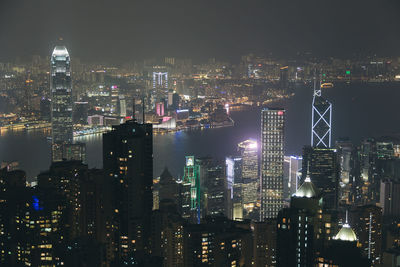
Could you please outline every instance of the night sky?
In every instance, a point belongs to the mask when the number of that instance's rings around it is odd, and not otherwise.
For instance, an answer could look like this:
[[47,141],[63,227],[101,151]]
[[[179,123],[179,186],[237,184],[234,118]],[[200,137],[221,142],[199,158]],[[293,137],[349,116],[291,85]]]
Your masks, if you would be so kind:
[[72,54],[86,60],[121,62],[146,58],[167,56],[188,57],[201,61],[211,57],[228,60],[239,61],[240,55],[251,52],[266,54],[272,53],[280,57],[290,57],[299,52],[311,51],[319,56],[339,56],[346,57],[356,53],[377,53],[381,55],[400,55],[400,0],[273,0],[136,0],[0,0],[0,60],[9,60],[19,56],[28,56],[33,54],[48,55],[56,39],[62,35]]

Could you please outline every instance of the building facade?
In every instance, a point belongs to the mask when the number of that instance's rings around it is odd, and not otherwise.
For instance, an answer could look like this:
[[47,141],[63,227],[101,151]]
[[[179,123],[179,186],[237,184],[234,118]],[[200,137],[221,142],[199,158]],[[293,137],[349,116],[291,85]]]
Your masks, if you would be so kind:
[[63,144],[73,142],[73,136],[72,107],[73,106],[72,97],[72,86],[70,62],[70,56],[65,46],[56,46],[51,56],[50,86],[51,96],[51,114],[52,136],[52,161],[58,161],[62,160],[62,148]]
[[285,113],[285,109],[274,109],[264,108],[261,113],[261,175],[261,214],[260,218],[262,222],[265,219],[272,219],[277,217],[279,210],[283,208],[283,172],[284,150],[284,135]]
[[294,194],[300,185],[301,172],[302,168],[302,157],[300,156],[285,156],[284,159],[284,185],[285,199],[286,197],[290,198],[290,196]]
[[201,196],[200,187],[201,189],[200,180],[200,173],[199,166],[195,160],[195,156],[186,156],[186,163],[184,169],[184,175],[182,179],[181,206],[182,213],[182,217],[194,223],[200,223],[201,215]]
[[311,139],[311,147],[320,147],[331,148],[331,138],[332,130],[331,132],[332,124],[332,104],[327,100],[322,97],[321,92],[321,88],[320,84],[317,89],[315,77],[314,80],[314,91],[312,105],[312,116]]
[[151,215],[153,204],[152,186],[153,184],[153,155],[152,124],[141,124],[131,120],[123,124],[113,127],[112,131],[103,135],[103,166],[106,175],[112,178],[113,201],[112,201],[114,213],[114,235],[117,254],[118,264],[125,264],[144,256],[149,250],[149,242],[151,229]]
[[254,210],[258,204],[260,200],[260,196],[259,189],[260,182],[258,172],[259,172],[258,163],[258,146],[257,141],[249,139],[242,142],[238,144],[238,150],[240,155],[242,159],[242,190],[243,206],[245,214],[245,218],[247,217],[246,215]]
[[336,149],[313,147],[307,146],[303,148],[302,175],[302,182],[306,177],[308,169],[312,181],[315,185],[323,194],[323,203],[324,208],[331,209],[336,209],[338,204],[339,171],[337,160],[337,154]]

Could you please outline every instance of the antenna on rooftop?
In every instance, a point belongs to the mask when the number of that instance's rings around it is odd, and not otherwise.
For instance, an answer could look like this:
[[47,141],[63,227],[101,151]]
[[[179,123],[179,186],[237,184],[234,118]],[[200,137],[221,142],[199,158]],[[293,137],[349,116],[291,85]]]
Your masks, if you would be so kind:
[[145,100],[144,94],[143,93],[142,100],[142,122],[144,125],[145,121],[145,104],[144,100]]

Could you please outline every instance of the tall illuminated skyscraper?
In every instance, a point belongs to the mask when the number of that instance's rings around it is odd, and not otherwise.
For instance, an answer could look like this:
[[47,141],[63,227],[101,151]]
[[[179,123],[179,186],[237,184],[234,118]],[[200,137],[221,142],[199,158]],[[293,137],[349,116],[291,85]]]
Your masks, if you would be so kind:
[[284,184],[285,198],[292,196],[297,190],[300,185],[301,172],[302,166],[302,157],[296,156],[285,156],[284,159]]
[[275,218],[277,217],[279,210],[283,208],[283,173],[284,151],[284,134],[285,114],[285,110],[280,108],[270,109],[272,108],[264,108],[261,113],[261,193],[261,220]]
[[234,220],[243,220],[243,201],[242,194],[243,196],[242,189],[242,158],[239,156],[231,156],[226,158],[226,176],[228,192],[228,204],[230,207],[230,218]]
[[199,169],[200,167],[195,161],[194,156],[186,156],[186,162],[184,170],[184,175],[182,181],[182,196],[181,194],[182,202],[182,217],[189,220],[194,223],[200,223],[201,213],[201,203],[200,180],[200,173]]
[[238,149],[240,153],[242,160],[242,187],[243,207],[249,212],[255,208],[259,199],[259,193],[258,158],[258,148],[256,140],[246,140],[238,144]]
[[58,161],[62,160],[62,146],[66,143],[72,143],[73,139],[72,105],[73,107],[72,96],[71,69],[70,68],[70,56],[65,46],[56,46],[51,57],[51,75],[50,79],[51,101],[51,113],[52,135],[52,161]]
[[157,71],[153,71],[153,88],[168,88],[168,72]]
[[332,122],[332,104],[321,96],[321,86],[319,85],[317,90],[316,80],[314,77],[314,90],[312,106],[312,117],[311,140],[311,147],[320,147],[331,148],[331,136],[332,130],[331,132]]

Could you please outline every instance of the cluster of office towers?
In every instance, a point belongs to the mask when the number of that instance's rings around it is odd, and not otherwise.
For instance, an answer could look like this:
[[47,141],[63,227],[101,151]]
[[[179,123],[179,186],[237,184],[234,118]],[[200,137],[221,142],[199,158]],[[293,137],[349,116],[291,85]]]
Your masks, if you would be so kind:
[[[261,112],[261,137],[259,143],[255,140],[246,140],[238,145],[238,155],[226,158],[226,170],[228,187],[231,191],[232,205],[232,219],[255,219],[261,221],[268,219],[275,219],[280,211],[284,206],[285,201],[293,194],[304,180],[308,171],[317,187],[324,190],[325,200],[332,209],[337,205],[336,173],[336,151],[331,148],[331,127],[332,105],[321,96],[321,90],[315,86],[312,109],[311,146],[305,146],[303,157],[284,157],[285,115],[285,110],[281,108],[264,108]],[[290,166],[285,176],[290,179],[284,179],[284,166],[286,161]]]
[[[344,266],[343,259],[354,266],[367,266],[362,264],[380,261],[378,242],[379,208],[372,206],[355,210],[351,216],[358,219],[360,229],[368,229],[361,245],[347,219],[341,218],[337,210],[340,198],[337,159],[337,151],[331,148],[331,125],[332,105],[322,97],[319,89],[314,89],[312,112],[311,146],[304,147],[303,159],[299,177],[290,182],[293,188],[284,192],[284,148],[285,110],[280,108],[264,108],[261,112],[261,137],[259,141],[247,140],[238,144],[238,154],[226,158],[225,162],[216,162],[209,158],[186,157],[183,178],[175,180],[166,169],[156,184],[153,180],[153,155],[152,124],[139,123],[134,119],[113,127],[112,131],[103,135],[103,170],[90,169],[79,160],[63,161],[65,148],[72,143],[72,116],[70,62],[66,47],[56,47],[52,56],[51,86],[52,94],[52,149],[53,161],[50,170],[39,175],[37,187],[26,188],[24,172],[1,170],[0,175],[0,210],[1,244],[0,263],[5,264],[24,264],[30,266],[76,265],[82,262],[94,266],[206,266],[316,266]],[[360,254],[359,245],[367,252],[368,260]],[[368,196],[376,191],[361,188]],[[391,190],[391,184],[385,184],[384,189]],[[369,218],[365,223],[358,218]]]
[[[249,219],[262,222],[276,219],[286,212],[283,176],[284,172],[284,144],[285,110],[278,108],[264,108],[261,113],[261,141],[247,140],[238,145],[238,155],[226,158],[226,169],[206,158],[195,159],[191,156],[186,157],[186,161],[183,178],[173,191],[176,197],[174,202],[182,218],[194,224],[198,224],[207,216],[224,215],[234,220],[242,220]],[[113,190],[110,198],[114,212],[109,218],[112,229],[109,234],[113,236],[110,240],[119,254],[118,259],[128,263],[133,252],[137,250],[145,254],[149,253],[152,247],[149,242],[152,208],[152,126],[145,124],[141,125],[133,121],[113,128],[112,132],[104,135],[103,152],[104,172],[110,177]],[[304,149],[302,178],[297,185],[305,181],[308,174],[316,187],[321,193],[323,208],[329,210],[337,208],[338,193],[335,152],[331,147],[331,127],[332,105],[322,97],[320,87],[314,86],[312,113],[311,146]],[[69,159],[64,153],[73,145],[72,105],[70,59],[66,47],[56,46],[51,58],[51,88],[52,156],[53,162]],[[303,260],[302,255],[295,258]],[[226,191],[225,176],[228,190]]]

